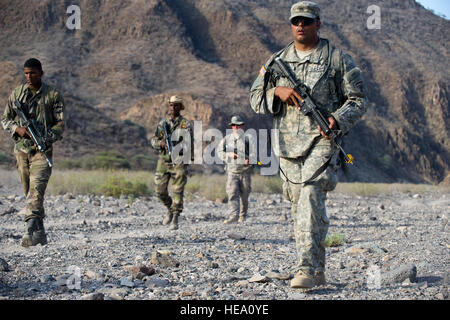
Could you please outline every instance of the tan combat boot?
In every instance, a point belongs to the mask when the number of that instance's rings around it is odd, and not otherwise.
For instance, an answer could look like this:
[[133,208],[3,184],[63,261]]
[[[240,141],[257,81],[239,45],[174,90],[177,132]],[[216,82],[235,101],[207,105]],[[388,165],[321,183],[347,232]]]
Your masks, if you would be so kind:
[[239,217],[238,221],[239,223],[243,223],[246,219],[246,214],[240,214]]
[[326,284],[326,280],[324,272],[315,272],[314,279],[314,284],[317,286],[324,285]]
[[174,215],[173,213],[173,217],[170,224],[169,230],[177,230],[178,228],[178,220],[179,214],[175,213]]
[[37,230],[34,231],[32,237],[32,244],[33,246],[38,244],[45,245],[47,244],[47,239],[45,230],[44,226],[43,221],[42,219],[38,219],[37,226]]
[[171,222],[173,218],[173,214],[169,211],[168,211],[162,223],[163,225],[167,225]]
[[224,224],[229,224],[237,222],[239,218],[238,217],[237,215],[233,215],[235,216],[231,216],[224,221]]
[[37,229],[38,231],[38,219],[36,218],[32,218],[27,221],[27,228],[26,232],[22,238],[21,245],[24,247],[28,247],[33,246],[33,234]]
[[290,285],[291,288],[312,288],[314,285],[314,277],[302,271],[298,271],[294,278],[291,280]]

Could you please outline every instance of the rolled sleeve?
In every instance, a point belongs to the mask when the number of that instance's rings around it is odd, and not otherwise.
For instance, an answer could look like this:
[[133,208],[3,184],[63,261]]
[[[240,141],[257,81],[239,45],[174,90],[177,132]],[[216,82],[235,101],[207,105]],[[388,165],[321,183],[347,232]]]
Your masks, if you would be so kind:
[[341,84],[341,91],[344,95],[345,101],[341,107],[331,114],[336,120],[342,133],[346,134],[367,111],[367,106],[364,85],[362,78],[361,71],[356,65],[353,60],[348,54],[344,54],[342,61],[343,61],[342,65],[343,75]]

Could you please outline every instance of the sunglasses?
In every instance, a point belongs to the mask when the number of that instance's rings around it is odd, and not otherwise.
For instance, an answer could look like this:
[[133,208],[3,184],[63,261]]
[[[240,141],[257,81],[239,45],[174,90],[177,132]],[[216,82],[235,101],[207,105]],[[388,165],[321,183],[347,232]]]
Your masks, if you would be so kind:
[[313,24],[316,20],[316,19],[305,17],[296,17],[291,20],[291,24],[295,26],[298,26],[300,23],[301,22],[303,26],[309,26]]

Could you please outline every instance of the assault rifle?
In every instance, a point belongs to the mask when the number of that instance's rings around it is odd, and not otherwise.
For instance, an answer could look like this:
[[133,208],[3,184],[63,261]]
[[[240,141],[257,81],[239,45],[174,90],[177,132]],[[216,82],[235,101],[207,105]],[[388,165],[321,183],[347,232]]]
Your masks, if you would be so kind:
[[328,136],[333,140],[342,153],[347,164],[353,164],[354,159],[352,155],[345,152],[342,147],[337,140],[340,136],[340,130],[332,130],[329,128],[329,124],[327,120],[321,113],[307,92],[307,88],[304,84],[297,80],[295,76],[286,64],[282,60],[280,57],[276,57],[274,61],[279,68],[283,76],[287,78],[291,83],[294,87],[294,90],[300,95],[304,102],[297,101],[301,107],[301,111],[304,115],[312,117],[324,132]]
[[164,135],[165,142],[167,146],[169,156],[172,162],[172,153],[173,145],[172,143],[171,136],[169,133],[168,123],[165,121],[164,121],[162,126]]
[[23,104],[19,100],[15,99],[14,103],[15,107],[15,111],[24,127],[25,127],[31,138],[36,147],[37,151],[43,154],[50,168],[52,168],[53,164],[52,162],[45,153],[48,149],[47,143],[41,130],[40,130],[36,120],[27,116],[24,111]]

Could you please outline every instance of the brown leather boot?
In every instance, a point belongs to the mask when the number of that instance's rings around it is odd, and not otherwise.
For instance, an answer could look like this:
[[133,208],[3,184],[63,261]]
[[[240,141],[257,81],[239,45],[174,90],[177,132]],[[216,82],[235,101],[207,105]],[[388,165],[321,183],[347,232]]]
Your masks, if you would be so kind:
[[311,275],[307,273],[302,271],[298,271],[294,278],[291,280],[290,284],[291,288],[306,288],[308,289],[313,287],[314,285],[314,277]]

